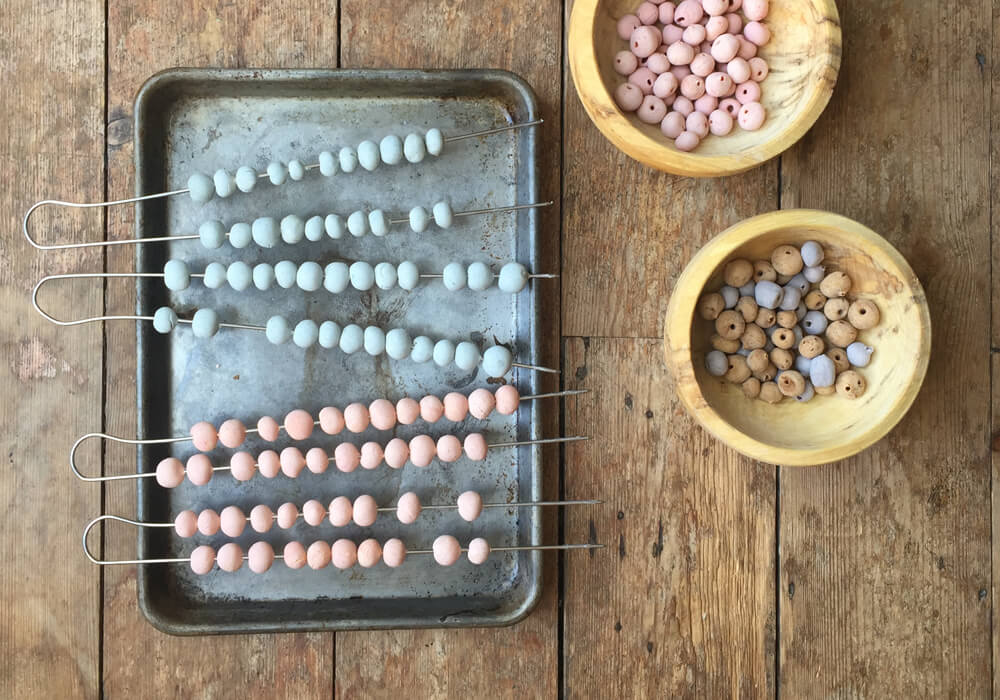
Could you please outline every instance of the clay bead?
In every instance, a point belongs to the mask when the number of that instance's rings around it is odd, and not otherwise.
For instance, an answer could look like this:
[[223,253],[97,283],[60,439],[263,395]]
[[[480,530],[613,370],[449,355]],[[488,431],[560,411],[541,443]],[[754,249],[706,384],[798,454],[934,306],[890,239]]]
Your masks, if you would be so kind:
[[660,30],[653,26],[640,26],[632,32],[629,42],[629,48],[638,58],[646,58],[655,52],[661,44],[662,34]]
[[752,21],[760,21],[766,18],[769,12],[769,0],[744,0],[743,7],[743,11],[746,17]]
[[731,355],[729,359],[728,369],[724,377],[728,381],[735,384],[741,384],[745,381],[750,378],[752,373],[745,358],[739,355]]
[[753,322],[756,318],[759,312],[759,308],[756,302],[753,298],[744,296],[737,303],[736,308],[743,316],[745,321],[749,323]]
[[790,245],[781,245],[774,249],[771,258],[772,265],[778,274],[793,276],[799,273],[803,268],[803,262],[799,250]]
[[721,313],[715,321],[716,332],[725,339],[733,340],[742,336],[746,328],[746,323],[739,312],[732,310],[728,310]]
[[753,373],[760,373],[765,371],[770,363],[770,359],[768,353],[761,348],[752,350],[746,360],[748,366]]
[[711,53],[714,59],[720,63],[727,63],[732,60],[738,55],[740,48],[740,43],[738,38],[732,34],[726,33],[716,38],[712,45]]
[[849,310],[850,304],[845,298],[829,298],[823,309],[824,314],[829,321],[838,321],[846,318]]
[[709,75],[705,80],[706,90],[707,94],[717,98],[725,98],[732,94],[735,87],[734,79],[727,73],[717,71]]
[[784,289],[774,282],[764,281],[758,281],[755,290],[755,300],[759,306],[770,309],[775,309],[781,304],[784,294]]
[[[635,85],[642,93],[644,97],[652,95],[653,85],[658,76],[646,67],[641,67],[629,76],[628,80],[629,84]],[[642,109],[642,102],[639,108],[636,109]]]
[[721,109],[715,109],[709,116],[709,126],[711,133],[717,136],[725,136],[732,132],[734,124],[732,116],[727,112]]
[[790,370],[781,373],[777,381],[779,389],[784,396],[789,397],[795,397],[803,393],[806,387],[806,382],[804,377],[798,371]]
[[821,265],[814,267],[805,267],[802,273],[803,277],[811,284],[819,284],[826,275],[826,267]]
[[705,25],[706,33],[706,40],[710,43],[723,34],[729,32],[729,19],[725,16],[712,16]]
[[686,129],[686,118],[680,112],[671,111],[664,119],[661,123],[661,132],[667,137],[671,139],[677,139]]
[[640,20],[635,14],[627,14],[617,21],[617,29],[619,37],[624,40],[629,40],[633,32],[642,25]]
[[806,336],[798,345],[799,354],[808,359],[814,358],[821,354],[825,351],[825,342],[818,336]]
[[756,349],[765,347],[767,341],[767,337],[765,333],[760,327],[755,324],[746,324],[744,332],[740,338],[743,348],[751,351]]
[[820,291],[826,296],[831,299],[845,297],[851,288],[852,282],[849,276],[845,273],[841,271],[836,271],[826,276],[820,284]]
[[737,288],[741,287],[749,282],[753,278],[754,272],[753,264],[749,261],[744,259],[733,259],[725,265],[723,277],[726,284]]
[[745,60],[741,58],[735,58],[727,64],[726,71],[728,74],[737,85],[743,84],[749,80],[751,75],[751,68],[749,63]]
[[794,363],[794,356],[791,351],[776,347],[771,351],[769,356],[770,360],[778,370],[790,370]]
[[[643,25],[653,25],[658,21],[659,15],[659,10],[657,6],[651,2],[646,1],[640,4],[636,10],[635,14]],[[750,18],[753,19],[760,19],[758,18]]]
[[688,44],[682,41],[677,41],[669,45],[667,52],[667,56],[673,66],[688,66],[694,58],[696,54],[695,49]]
[[769,73],[769,65],[763,58],[753,57],[748,60],[751,70],[751,78],[759,83],[767,77]]
[[796,341],[794,332],[791,329],[779,328],[771,335],[771,340],[777,348],[790,349],[795,345]]
[[727,354],[732,354],[738,352],[741,347],[741,343],[739,339],[728,340],[714,333],[710,341],[713,348],[714,349]]
[[831,385],[826,387],[814,387],[815,395],[825,396],[832,395],[836,393],[835,386]]
[[756,324],[763,329],[772,328],[776,322],[776,313],[774,310],[766,308],[759,308],[756,320]]
[[851,365],[857,367],[866,367],[870,362],[874,349],[860,342],[854,342],[846,350],[847,357]]
[[658,76],[662,74],[668,73],[671,67],[669,60],[664,53],[656,52],[646,59],[645,67]]
[[616,72],[624,76],[629,76],[637,70],[639,63],[639,59],[630,51],[624,50],[616,54],[614,65]]
[[826,295],[825,297],[820,290],[812,290],[806,294],[804,301],[807,309],[813,311],[819,311],[823,309],[827,301]]
[[825,354],[833,363],[836,374],[839,374],[850,369],[850,363],[845,350],[840,348],[830,348]]
[[666,99],[675,95],[679,87],[679,81],[671,72],[664,72],[657,77],[653,84],[652,94],[662,99]]
[[764,371],[754,373],[754,377],[755,377],[762,382],[770,382],[777,376],[778,371],[775,365],[769,362],[767,367]]
[[776,404],[782,401],[784,397],[777,384],[771,381],[762,383],[758,398],[763,401],[769,404]]
[[725,301],[721,294],[713,292],[705,295],[700,299],[698,306],[699,313],[703,319],[710,321],[715,321],[725,308]]
[[728,370],[728,359],[726,355],[718,350],[707,353],[705,360],[705,366],[710,375],[714,377],[721,377],[725,375]]
[[777,311],[776,318],[777,324],[781,327],[787,329],[792,329],[797,325],[798,319],[795,311],[787,310]]
[[754,399],[758,397],[761,389],[761,381],[754,377],[751,377],[742,384],[742,390],[745,396],[750,399]]
[[777,272],[774,267],[769,261],[759,260],[754,263],[754,277],[757,282],[766,281],[775,282],[777,278]]
[[846,321],[835,321],[829,325],[826,331],[826,338],[831,344],[844,349],[857,340],[858,332],[851,324]]
[[[646,94],[636,113],[639,119],[645,123],[650,124],[660,124],[667,114],[668,108],[663,100],[651,94]],[[650,92],[652,89],[652,81],[650,81]]]
[[866,381],[862,375],[852,370],[848,370],[840,374],[836,381],[836,390],[839,395],[849,399],[856,399],[864,395],[867,387]]
[[624,83],[619,85],[615,92],[615,101],[621,109],[627,112],[633,112],[639,108],[645,96],[640,89],[633,84],[629,83]]
[[878,325],[880,321],[880,313],[878,307],[873,301],[866,299],[860,299],[853,302],[850,306],[848,312],[847,319],[852,326],[859,330],[868,330]]
[[682,36],[682,40],[692,46],[699,47],[706,41],[707,33],[705,26],[698,24],[694,24],[684,29]]
[[710,133],[708,117],[699,111],[695,111],[686,118],[686,131],[697,135],[700,139],[704,139]]
[[678,4],[674,13],[674,23],[679,26],[686,28],[692,25],[700,23],[705,14],[702,4],[699,0],[685,0]]

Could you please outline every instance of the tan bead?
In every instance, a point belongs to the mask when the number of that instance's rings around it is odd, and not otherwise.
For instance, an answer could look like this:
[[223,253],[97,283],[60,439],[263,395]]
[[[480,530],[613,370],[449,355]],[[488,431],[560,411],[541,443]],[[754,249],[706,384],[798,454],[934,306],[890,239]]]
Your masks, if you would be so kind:
[[704,295],[699,301],[698,306],[698,312],[704,320],[715,321],[725,308],[725,301],[721,294],[716,292]]
[[716,320],[716,332],[725,339],[731,340],[740,338],[743,334],[746,327],[746,323],[743,318],[742,314],[734,310],[728,310],[721,312]]
[[763,308],[759,308],[756,319],[756,323],[760,328],[765,329],[772,327],[776,322],[776,313],[774,310]]
[[832,348],[825,353],[832,361],[833,361],[836,373],[839,374],[850,369],[850,363],[844,350],[840,348]]
[[754,268],[750,261],[743,259],[736,259],[728,262],[724,269],[724,280],[727,285],[737,288],[743,287],[750,282],[754,275]]
[[826,317],[831,321],[837,321],[845,319],[847,316],[850,304],[846,299],[840,298],[831,298],[826,303],[823,310]]
[[770,360],[778,370],[787,370],[791,368],[794,363],[794,356],[791,351],[780,348],[774,348],[770,353],[769,358]]
[[762,349],[754,349],[747,358],[747,364],[753,373],[760,373],[765,371],[770,363],[770,359],[767,352]]
[[759,260],[754,263],[754,278],[756,282],[765,281],[775,282],[777,278],[777,273],[776,271],[769,261]]
[[839,395],[849,399],[856,399],[864,395],[867,389],[867,385],[866,381],[862,375],[852,370],[849,370],[842,373],[837,377],[836,385],[836,390]]
[[805,297],[804,302],[807,309],[815,311],[822,310],[827,302],[827,298],[818,290],[811,290]]
[[849,308],[847,318],[851,325],[859,330],[867,330],[877,326],[880,321],[880,312],[877,306],[873,301],[866,299],[860,299],[853,302]]
[[773,380],[777,374],[778,370],[774,364],[769,362],[767,368],[761,372],[755,372],[753,376],[762,382],[769,382]]
[[762,383],[758,398],[763,401],[770,404],[776,404],[782,401],[784,397],[777,384],[771,381]]
[[803,263],[800,252],[796,247],[789,245],[781,245],[774,250],[771,257],[771,261],[772,265],[779,275],[784,275],[793,276],[799,273],[803,268]]
[[836,271],[827,275],[820,284],[820,291],[829,298],[836,298],[845,297],[851,288],[852,284],[851,278],[845,273],[841,271]]
[[729,340],[724,338],[717,334],[713,334],[711,341],[712,348],[727,354],[737,353],[741,347],[740,339]]
[[780,328],[771,335],[771,341],[776,347],[784,349],[791,349],[795,344],[795,333],[790,329]]
[[756,377],[751,377],[742,384],[742,390],[747,398],[754,399],[759,395],[761,388],[761,383]]
[[801,395],[805,390],[806,384],[805,379],[799,371],[792,370],[782,372],[778,378],[777,383],[780,390],[783,395],[789,397],[793,397]]
[[798,318],[795,311],[784,311],[778,311],[776,315],[777,324],[781,327],[787,329],[793,329],[798,323]]
[[743,297],[739,299],[735,309],[742,314],[747,324],[755,321],[759,311],[758,305],[754,299],[750,297]]
[[814,387],[815,393],[818,395],[826,396],[836,394],[836,389],[834,385],[825,387]]
[[859,332],[847,321],[839,320],[831,323],[826,330],[826,339],[833,345],[841,348],[845,348],[856,340]]
[[741,339],[742,347],[751,351],[765,346],[767,342],[767,337],[763,330],[755,324],[747,324]]
[[818,336],[805,336],[799,344],[798,350],[799,354],[808,359],[812,359],[823,353],[825,349],[825,342]]
[[790,282],[794,275],[788,274],[778,274],[776,282],[779,286],[784,286]]
[[724,377],[727,381],[736,384],[741,384],[745,381],[750,378],[752,373],[747,363],[746,358],[738,354],[729,356],[729,367]]

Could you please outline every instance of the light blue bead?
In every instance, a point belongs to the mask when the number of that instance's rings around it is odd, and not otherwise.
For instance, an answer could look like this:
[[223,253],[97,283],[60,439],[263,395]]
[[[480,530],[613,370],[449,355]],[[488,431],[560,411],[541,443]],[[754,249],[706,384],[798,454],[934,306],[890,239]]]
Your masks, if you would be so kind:
[[277,263],[274,268],[276,280],[280,288],[289,289],[296,285],[298,267],[293,261],[284,260]]
[[411,230],[417,233],[425,232],[428,227],[431,219],[429,213],[422,206],[415,206],[409,213],[409,223]]
[[350,173],[354,172],[358,164],[358,156],[356,150],[350,147],[344,147],[340,149],[338,156],[341,170],[346,173]]
[[847,358],[851,365],[861,368],[866,367],[870,362],[871,356],[875,350],[871,347],[866,345],[862,342],[854,342],[847,347],[846,352]]
[[338,239],[342,238],[345,230],[345,225],[342,217],[336,214],[329,214],[324,221],[324,225],[327,235],[332,239]]
[[332,321],[325,321],[320,326],[318,339],[319,343],[323,348],[330,349],[337,347],[339,344],[341,336],[341,327],[336,323]]
[[477,347],[472,342],[464,341],[458,344],[455,351],[455,357],[454,361],[457,367],[464,371],[471,371],[477,367],[482,357]]
[[783,288],[783,295],[779,307],[781,310],[792,311],[796,310],[801,301],[802,294],[799,288],[789,285]]
[[216,194],[221,198],[227,198],[236,192],[236,185],[234,176],[224,169],[220,169],[215,172],[213,178]]
[[243,291],[250,287],[252,280],[252,270],[248,264],[242,261],[235,261],[228,266],[227,273],[227,280],[230,286],[237,291]]
[[420,363],[425,363],[431,360],[433,356],[434,346],[434,342],[429,338],[425,336],[419,336],[414,338],[410,355],[411,359],[415,362]]
[[280,345],[288,342],[291,337],[292,333],[289,322],[283,316],[275,315],[269,318],[266,324],[265,334],[268,341],[275,345]]
[[209,338],[214,336],[219,330],[219,319],[217,313],[212,309],[203,308],[196,311],[192,319],[192,331],[195,337],[200,338]]
[[204,272],[203,282],[208,289],[219,289],[226,283],[227,277],[227,271],[225,266],[218,262],[212,262],[207,265]]
[[796,401],[803,403],[811,401],[815,395],[815,391],[814,387],[811,382],[807,380],[805,388],[803,392],[795,397]]
[[289,177],[295,181],[301,181],[304,177],[305,173],[305,169],[302,163],[298,159],[293,159],[288,164]]
[[365,235],[368,231],[368,219],[363,211],[355,211],[350,214],[347,221],[347,230],[355,237],[360,237]]
[[825,255],[822,246],[818,243],[814,241],[808,241],[801,246],[800,253],[804,264],[806,268],[818,266],[823,260]]
[[342,329],[340,340],[340,349],[347,354],[352,354],[360,350],[364,345],[364,330],[359,326],[355,324],[350,324]]
[[726,310],[727,309],[733,309],[737,304],[740,297],[740,291],[736,288],[728,285],[721,288],[720,293],[724,300]]
[[442,276],[442,280],[445,287],[448,291],[457,291],[465,288],[467,281],[466,269],[461,263],[453,262],[445,266]]
[[330,293],[339,294],[346,290],[350,283],[350,275],[348,266],[342,262],[334,262],[328,264],[324,271],[324,286]]
[[366,352],[372,356],[377,356],[383,354],[385,350],[386,340],[385,334],[383,330],[374,326],[367,326],[364,331],[364,347]]
[[192,200],[198,203],[205,203],[211,200],[215,194],[215,188],[213,179],[205,174],[201,173],[194,173],[189,178],[187,182],[187,186],[190,191],[190,196]]
[[301,217],[294,215],[288,215],[283,218],[280,225],[281,237],[285,243],[294,245],[299,243],[303,240],[305,232],[305,224]]
[[316,242],[322,240],[325,232],[324,221],[323,217],[317,216],[313,216],[306,221],[304,231],[306,239],[312,242]]
[[439,156],[443,149],[444,141],[442,132],[437,128],[432,128],[427,133],[425,137],[425,142],[428,153],[434,156]]
[[482,363],[483,368],[487,375],[492,378],[498,378],[506,375],[511,369],[513,365],[513,356],[510,350],[506,347],[497,345],[491,347],[486,350],[483,356]]
[[258,174],[254,169],[247,166],[242,166],[236,170],[235,182],[240,191],[247,193],[251,192],[255,188],[258,181]]
[[319,156],[320,171],[323,176],[329,177],[336,174],[338,165],[336,159],[332,153],[328,151],[322,151]]
[[381,160],[389,165],[397,165],[403,158],[403,143],[399,136],[391,134],[384,137],[379,144],[379,151]]
[[316,323],[310,319],[305,319],[296,324],[293,334],[293,340],[294,344],[303,349],[309,348],[317,342],[319,335],[319,329]]
[[190,273],[187,265],[184,261],[177,259],[172,259],[167,261],[164,267],[164,283],[168,290],[175,291],[181,291],[187,289],[190,284]]
[[411,133],[405,137],[403,149],[406,160],[411,163],[420,163],[426,156],[426,147],[423,139],[419,134]]
[[829,387],[834,385],[836,378],[835,364],[831,358],[824,354],[821,354],[811,360],[809,377],[814,387],[821,388]]
[[751,281],[739,289],[741,297],[749,297],[753,299],[756,285],[754,281]]
[[273,185],[278,186],[283,185],[286,181],[288,172],[285,166],[278,162],[270,162],[267,167],[267,173],[270,180]]
[[273,266],[267,263],[261,263],[254,266],[253,271],[253,281],[256,288],[262,291],[270,289],[275,284],[275,274]]
[[176,312],[172,309],[168,307],[161,307],[156,310],[153,319],[153,326],[156,331],[162,334],[168,334],[175,328],[178,322],[178,318]]
[[357,150],[358,162],[365,170],[374,171],[378,166],[380,162],[379,146],[370,140],[365,140],[359,144]]
[[518,293],[524,289],[528,282],[529,278],[529,274],[526,268],[519,263],[514,262],[510,262],[502,266],[498,280],[498,286],[501,291],[508,293]]
[[242,249],[248,246],[252,240],[252,229],[249,223],[237,223],[232,226],[229,235],[229,240],[231,245],[237,249]]
[[393,328],[385,335],[385,346],[386,352],[392,359],[399,360],[406,358],[410,354],[411,350],[412,342],[408,333],[404,329],[398,328]]
[[391,263],[381,262],[374,267],[375,284],[382,290],[391,290],[396,286],[397,278],[397,272],[395,267]]
[[433,349],[433,359],[436,365],[440,367],[445,367],[449,365],[454,361],[455,351],[455,344],[448,340],[443,339],[436,342]]
[[368,220],[370,230],[373,235],[379,237],[385,236],[388,232],[389,228],[388,219],[385,214],[381,209],[376,209],[369,213]]
[[432,209],[433,218],[437,226],[443,229],[447,229],[452,226],[454,215],[451,207],[448,202],[442,201],[435,204]]
[[711,376],[718,377],[725,375],[728,370],[729,363],[725,354],[720,351],[711,351],[706,356],[705,362],[706,368]]
[[494,277],[492,271],[488,266],[481,262],[474,262],[468,266],[467,271],[468,287],[474,291],[483,291],[487,289],[492,285]]
[[794,362],[794,369],[805,377],[809,377],[812,359],[796,354]]
[[316,262],[309,261],[301,264],[298,269],[296,277],[296,283],[300,289],[310,292],[318,290],[323,284],[323,268]]
[[808,311],[802,320],[801,325],[806,333],[810,335],[822,335],[826,331],[829,322],[824,313],[820,311]]
[[799,273],[792,277],[789,281],[786,286],[797,288],[802,296],[808,293],[810,285],[802,273]]
[[371,265],[365,261],[356,261],[349,267],[351,284],[354,288],[360,291],[366,291],[371,289],[374,284],[374,271]]
[[221,221],[215,220],[209,220],[201,224],[199,228],[199,238],[202,245],[207,249],[216,249],[220,248],[225,240],[225,229]]
[[808,282],[816,284],[820,283],[826,275],[824,266],[817,266],[815,267],[808,267],[804,269],[802,275]]
[[756,284],[755,291],[755,300],[759,307],[773,310],[777,308],[781,302],[783,294],[783,289],[773,282],[762,280]]
[[419,283],[419,271],[416,265],[410,261],[404,261],[397,266],[397,282],[400,288],[409,291],[413,290]]
[[255,243],[262,248],[271,248],[275,246],[279,239],[278,225],[276,220],[271,217],[262,217],[253,221],[252,226],[252,236]]

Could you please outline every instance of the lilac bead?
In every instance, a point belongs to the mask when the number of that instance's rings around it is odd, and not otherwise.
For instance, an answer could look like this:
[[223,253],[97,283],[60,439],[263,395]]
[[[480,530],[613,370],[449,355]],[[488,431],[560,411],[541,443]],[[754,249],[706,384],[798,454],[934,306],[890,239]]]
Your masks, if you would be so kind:
[[814,398],[815,394],[815,390],[812,384],[807,379],[805,388],[801,394],[795,396],[795,401],[802,403],[808,402]]
[[643,2],[637,9],[635,13],[639,20],[644,25],[655,25],[659,18],[659,10],[657,6],[650,2]]
[[737,85],[747,82],[751,77],[751,68],[749,63],[744,59],[737,57],[730,61],[727,65],[726,71]]
[[695,57],[695,49],[682,41],[678,41],[671,44],[668,49],[667,56],[673,66],[688,66]]
[[617,30],[620,38],[627,41],[631,38],[633,32],[642,25],[642,24],[637,16],[633,14],[627,14],[620,19],[617,24]]
[[706,355],[705,364],[710,375],[717,377],[725,375],[728,370],[729,361],[725,354],[720,351],[711,351]]
[[744,26],[743,32],[743,36],[749,41],[759,47],[768,44],[771,38],[771,33],[767,26],[755,21],[753,21]]
[[704,78],[711,74],[715,69],[715,61],[709,53],[700,53],[695,56],[690,65],[691,70],[694,75]]
[[662,35],[663,43],[669,45],[682,41],[684,30],[676,25],[672,24],[667,24],[662,31]]
[[743,23],[742,18],[736,12],[726,15],[728,22],[728,33],[735,35],[742,33]]
[[789,285],[784,287],[784,292],[779,306],[781,310],[793,311],[798,307],[801,300],[802,294],[799,288],[794,286]]
[[744,104],[739,111],[738,118],[739,125],[746,131],[756,131],[762,127],[766,118],[766,113],[762,105],[756,102]]
[[680,91],[682,95],[692,101],[696,100],[705,94],[705,83],[704,79],[696,75],[692,74],[684,79],[681,83]]
[[686,120],[684,116],[678,112],[672,111],[665,117],[661,123],[661,131],[667,138],[676,139],[685,131],[686,125]]
[[822,311],[808,311],[800,323],[807,335],[822,335],[826,330],[829,322]]
[[652,88],[657,76],[653,71],[645,67],[641,67],[629,76],[628,81],[631,84],[637,86],[644,96],[652,94]]
[[822,247],[817,241],[807,241],[800,247],[800,253],[805,267],[814,267],[820,264],[824,259],[825,255]]
[[729,0],[702,0],[702,4],[705,12],[712,17],[717,17],[725,14],[729,8]]
[[727,63],[737,56],[740,48],[740,43],[738,38],[732,34],[727,33],[720,36],[713,42],[711,52],[714,59],[719,62]]
[[700,23],[704,16],[704,9],[701,3],[697,0],[683,0],[677,7],[674,14],[674,23],[679,26],[685,28],[692,25]]
[[687,117],[686,122],[686,130],[696,134],[700,139],[704,139],[709,134],[709,128],[708,117],[700,112],[696,111]]
[[847,347],[846,352],[848,360],[852,366],[861,368],[866,367],[870,362],[874,349],[861,342],[854,342]]
[[644,98],[642,91],[637,87],[630,83],[624,83],[616,89],[615,95],[615,99],[620,108],[627,112],[634,112],[641,104]]
[[738,86],[735,93],[736,99],[743,105],[755,102],[759,102],[761,97],[761,88],[755,81],[746,81]]
[[726,285],[720,289],[719,293],[721,294],[724,300],[725,309],[731,309],[735,308],[740,297],[739,290],[734,287]]
[[717,109],[709,115],[709,127],[712,134],[719,136],[725,136],[732,132],[734,124],[733,117],[727,112],[721,109]]
[[763,280],[757,282],[755,290],[755,300],[759,306],[768,309],[774,309],[778,307],[782,300],[783,294],[783,289],[773,282]]
[[674,2],[665,2],[660,4],[658,10],[660,22],[665,25],[672,25],[673,23],[676,6]]
[[675,141],[675,145],[678,150],[685,152],[694,151],[700,143],[700,139],[696,133],[685,131],[679,135]]
[[751,71],[751,75],[752,79],[758,82],[762,82],[769,74],[769,64],[762,58],[758,57],[754,57],[748,60]]
[[792,286],[798,288],[803,297],[809,290],[809,283],[801,273],[794,275],[788,282],[786,286]]
[[647,95],[637,111],[637,115],[641,121],[650,124],[658,124],[663,120],[667,112],[667,107],[663,100],[652,95]]
[[820,283],[826,275],[826,268],[823,266],[806,267],[802,273],[806,280],[814,284]]
[[805,305],[804,301],[801,301],[796,309],[796,316],[797,320],[801,322],[805,316],[808,310]]
[[685,118],[695,111],[693,102],[682,95],[676,96],[676,98],[672,106],[674,111],[682,114]]
[[645,67],[658,76],[659,75],[670,71],[671,65],[664,53],[654,53],[645,61]]
[[630,51],[620,51],[615,58],[615,69],[618,74],[625,76],[631,75],[639,67],[639,59]]
[[733,80],[727,73],[719,72],[714,72],[705,79],[705,89],[708,95],[718,98],[722,98],[729,94],[733,84]]
[[769,12],[769,4],[768,0],[745,0],[743,7],[743,11],[746,17],[752,21],[760,21],[766,18]]
[[832,359],[824,354],[822,354],[812,359],[809,378],[815,387],[822,388],[833,386],[836,379],[836,370]]
[[796,354],[794,361],[794,369],[805,377],[808,377],[810,373],[811,359],[798,354]]
[[632,33],[630,40],[630,49],[638,58],[646,58],[655,52],[659,47],[661,43],[662,34],[657,28],[650,26],[641,26]]
[[729,32],[729,20],[724,16],[716,16],[709,19],[706,25],[706,38],[710,43],[721,35]]
[[695,110],[705,115],[706,117],[712,114],[718,107],[718,99],[712,96],[706,94],[694,102]]
[[728,98],[720,101],[719,108],[726,112],[735,119],[737,116],[741,107],[740,103],[734,98]]
[[752,58],[756,57],[758,49],[757,45],[741,35],[738,39],[740,47],[737,55],[742,58],[748,61]]
[[683,33],[682,38],[683,41],[694,47],[700,47],[702,43],[706,40],[707,33],[705,27],[700,24],[695,24],[686,28]]
[[742,287],[739,288],[741,298],[744,297],[749,297],[753,298],[755,290],[756,283],[752,280]]
[[653,85],[653,94],[662,99],[675,95],[679,87],[679,82],[675,76],[669,72],[664,72],[658,76]]

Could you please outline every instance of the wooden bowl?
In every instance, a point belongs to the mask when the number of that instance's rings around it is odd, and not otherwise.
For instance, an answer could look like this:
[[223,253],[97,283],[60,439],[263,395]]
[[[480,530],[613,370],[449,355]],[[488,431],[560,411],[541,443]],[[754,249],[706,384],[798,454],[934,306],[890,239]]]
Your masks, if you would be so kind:
[[[669,304],[665,324],[665,353],[683,403],[704,428],[734,449],[758,461],[791,466],[811,466],[844,459],[872,445],[895,426],[913,403],[926,374],[931,344],[930,318],[924,291],[910,266],[890,243],[863,225],[833,213],[789,209],[745,220],[716,237],[697,253],[679,278]],[[867,380],[868,390],[860,399],[852,400],[836,396],[817,396],[806,404],[787,399],[776,405],[746,398],[738,386],[709,375],[703,364],[715,326],[696,313],[696,304],[704,291],[722,287],[722,268],[731,258],[769,259],[772,250],[783,243],[797,245],[812,239],[823,245],[827,270],[843,270],[854,280],[849,298],[870,298],[879,306],[882,321],[875,328],[862,332],[859,339],[876,349],[868,367],[858,370]]]
[[766,21],[774,37],[758,54],[769,62],[770,74],[762,84],[762,103],[768,115],[764,126],[757,132],[745,132],[737,127],[726,137],[709,136],[693,153],[680,152],[656,125],[643,124],[634,114],[624,114],[614,102],[614,91],[625,79],[613,70],[614,56],[628,45],[617,35],[617,19],[635,10],[639,0],[576,0],[570,20],[568,47],[571,70],[579,97],[593,122],[614,145],[631,157],[653,168],[683,176],[718,177],[746,171],[782,153],[798,141],[813,125],[831,98],[841,62],[841,29],[835,0],[771,0],[771,11]]

